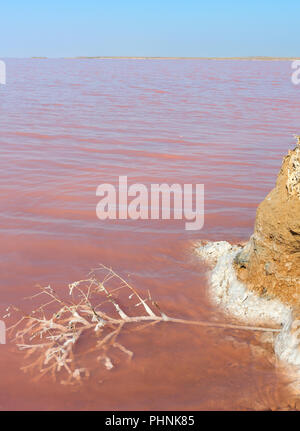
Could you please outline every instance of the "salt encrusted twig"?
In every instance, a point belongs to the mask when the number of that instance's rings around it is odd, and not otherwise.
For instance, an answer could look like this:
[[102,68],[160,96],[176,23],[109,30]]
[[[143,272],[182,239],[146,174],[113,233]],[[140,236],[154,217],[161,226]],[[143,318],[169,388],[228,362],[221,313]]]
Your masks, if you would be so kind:
[[[88,279],[77,281],[69,285],[69,291],[72,301],[62,300],[50,286],[42,288],[39,294],[51,298],[28,315],[15,307],[9,307],[7,317],[18,310],[23,316],[12,326],[8,329],[8,333],[13,336],[18,348],[26,352],[26,358],[31,358],[31,362],[23,367],[24,371],[38,371],[38,378],[50,373],[54,379],[59,374],[65,377],[61,382],[67,384],[79,382],[85,377],[89,377],[91,371],[76,364],[76,354],[75,350],[79,340],[89,332],[97,336],[92,346],[85,353],[98,352],[97,360],[101,362],[108,371],[114,367],[110,354],[111,349],[117,349],[126,355],[129,361],[134,354],[117,340],[124,327],[136,324],[140,324],[144,327],[162,322],[167,322],[217,328],[270,332],[279,332],[281,329],[237,325],[217,322],[193,321],[171,317],[162,312],[157,303],[153,301],[149,292],[145,300],[136,290],[110,268],[102,265],[90,273]],[[120,293],[126,293],[127,302],[134,307],[135,313],[130,313],[126,310],[120,299]],[[101,282],[97,275],[100,270],[106,273]],[[55,306],[55,311],[51,310]]]

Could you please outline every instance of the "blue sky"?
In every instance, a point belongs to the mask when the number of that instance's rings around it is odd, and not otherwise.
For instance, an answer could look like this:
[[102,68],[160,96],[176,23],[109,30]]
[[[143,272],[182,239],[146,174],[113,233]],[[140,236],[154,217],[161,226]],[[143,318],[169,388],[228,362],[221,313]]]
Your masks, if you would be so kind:
[[212,0],[208,1],[194,0],[162,0],[158,1],[128,0],[11,0],[0,3],[0,58],[42,56],[56,57],[73,56],[252,56],[300,56],[299,32],[300,0]]

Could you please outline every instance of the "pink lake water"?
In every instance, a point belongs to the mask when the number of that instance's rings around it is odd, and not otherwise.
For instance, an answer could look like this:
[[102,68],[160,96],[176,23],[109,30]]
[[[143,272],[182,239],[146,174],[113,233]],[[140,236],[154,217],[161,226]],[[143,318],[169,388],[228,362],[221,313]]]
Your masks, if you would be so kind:
[[[194,253],[194,243],[199,239],[245,241],[252,234],[256,207],[274,185],[282,158],[293,143],[292,133],[299,133],[300,89],[291,83],[291,63],[284,61],[127,60],[18,60],[8,59],[7,63],[7,85],[0,88],[0,313],[11,303],[22,306],[24,298],[36,292],[35,284],[50,285],[60,293],[68,283],[85,277],[89,270],[101,263],[111,267],[133,284],[141,293],[149,291],[167,314],[190,319],[226,321],[225,317],[211,305],[207,294],[206,269]],[[131,364],[121,363],[109,372],[99,367],[93,368],[90,380],[78,388],[65,387],[46,379],[34,384],[30,376],[19,370],[25,359],[10,342],[0,346],[0,409],[69,410],[159,410],[254,409],[283,408],[289,399],[285,383],[272,363],[272,354],[263,357],[256,354],[253,345],[260,345],[254,333],[163,324],[134,333],[125,333],[120,337],[135,354]],[[185,231],[183,221],[165,220],[98,220],[96,216],[96,187],[102,183],[117,184],[119,175],[127,175],[129,183],[205,184],[205,225],[201,231]]]

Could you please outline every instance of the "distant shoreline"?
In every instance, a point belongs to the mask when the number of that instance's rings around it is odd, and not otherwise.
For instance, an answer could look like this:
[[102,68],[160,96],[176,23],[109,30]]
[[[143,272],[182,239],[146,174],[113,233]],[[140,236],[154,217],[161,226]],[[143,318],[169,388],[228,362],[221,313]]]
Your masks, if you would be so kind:
[[[79,56],[75,57],[61,57],[58,59],[97,59],[104,60],[108,59],[109,60],[116,59],[123,60],[121,59],[128,60],[245,60],[250,61],[248,60],[255,61],[287,61],[300,60],[300,57],[265,57],[261,56],[255,57],[155,57],[121,56],[92,56],[94,57],[86,56]],[[31,59],[55,59],[50,57],[31,57]]]

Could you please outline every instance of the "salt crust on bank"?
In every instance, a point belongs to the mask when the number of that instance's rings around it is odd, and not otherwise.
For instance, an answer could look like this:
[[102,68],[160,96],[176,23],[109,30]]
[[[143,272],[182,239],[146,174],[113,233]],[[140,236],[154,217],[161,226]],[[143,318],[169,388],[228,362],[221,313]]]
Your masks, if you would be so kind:
[[[259,325],[269,325],[273,324],[282,326],[281,330],[276,337],[274,341],[274,350],[277,358],[283,363],[289,366],[289,371],[295,373],[300,379],[300,342],[298,338],[300,334],[300,320],[293,319],[292,309],[278,300],[262,297],[246,288],[246,286],[237,279],[233,264],[235,256],[241,251],[242,246],[236,245],[232,245],[224,240],[217,242],[208,242],[197,247],[195,252],[210,266],[209,277],[209,295],[212,302],[221,307],[225,314],[232,316],[245,323]],[[299,390],[299,379],[296,386]]]

